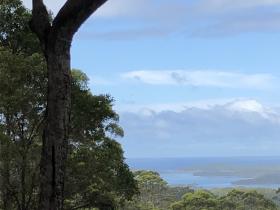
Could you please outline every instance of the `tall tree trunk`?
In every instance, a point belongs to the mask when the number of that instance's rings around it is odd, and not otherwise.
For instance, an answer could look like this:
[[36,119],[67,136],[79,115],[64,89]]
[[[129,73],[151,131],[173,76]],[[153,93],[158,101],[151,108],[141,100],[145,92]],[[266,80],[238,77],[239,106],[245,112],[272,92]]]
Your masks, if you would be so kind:
[[71,95],[70,48],[73,36],[79,28],[100,6],[104,4],[107,0],[67,0],[51,24],[49,14],[42,0],[33,0],[32,18],[30,24],[32,30],[38,36],[47,62],[48,72],[47,118],[43,138],[43,143],[40,174],[41,178],[39,210],[63,210],[63,204],[64,179],[65,169],[65,164],[67,156],[68,138],[68,129],[70,114]]
[[27,161],[27,150],[25,149],[22,155],[21,170],[21,178],[20,176],[21,184],[21,208],[22,210],[26,210],[26,195],[27,197],[26,192],[27,194],[26,185],[26,177]]
[[46,209],[50,210],[57,209],[63,209],[63,190],[64,184],[65,162],[67,156],[68,138],[68,128],[71,99],[70,89],[71,85],[70,62],[70,46],[68,42],[60,41],[55,43],[51,41],[50,43],[54,43],[54,46],[48,46],[47,54],[48,80],[48,94],[47,117],[47,123],[44,131],[42,156],[41,165],[41,185],[40,204],[39,209]]
[[10,120],[10,116],[11,115],[7,114],[6,119],[7,128],[6,131],[7,139],[5,136],[5,139],[2,139],[0,147],[0,152],[2,164],[2,170],[0,170],[0,178],[2,178],[2,184],[0,187],[2,196],[3,206],[3,210],[10,210],[12,207],[12,199],[11,192],[9,188],[10,178],[10,164],[11,160],[10,151],[10,143],[11,139],[10,138],[11,134],[10,127],[11,125]]
[[3,183],[1,187],[2,189],[1,188],[3,199],[2,197],[3,205],[3,210],[10,210],[12,207],[12,199],[9,188],[8,184],[10,183],[10,166],[9,168],[10,163],[8,162],[11,160],[4,160],[3,164],[3,168],[2,181]]

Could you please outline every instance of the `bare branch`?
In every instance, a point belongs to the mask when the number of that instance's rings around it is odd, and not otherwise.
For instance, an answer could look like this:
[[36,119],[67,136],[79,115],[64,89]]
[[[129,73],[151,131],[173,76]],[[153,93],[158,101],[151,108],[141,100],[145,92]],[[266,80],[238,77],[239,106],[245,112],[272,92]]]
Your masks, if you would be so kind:
[[43,2],[43,0],[33,0],[32,18],[30,22],[30,26],[32,31],[37,35],[44,50],[46,43],[47,38],[49,30],[50,30],[51,26],[47,9]]
[[53,27],[55,31],[63,30],[65,36],[64,38],[69,40],[70,41],[71,41],[74,34],[85,21],[92,14],[101,6],[108,0],[68,0],[61,9],[57,15],[53,22]]

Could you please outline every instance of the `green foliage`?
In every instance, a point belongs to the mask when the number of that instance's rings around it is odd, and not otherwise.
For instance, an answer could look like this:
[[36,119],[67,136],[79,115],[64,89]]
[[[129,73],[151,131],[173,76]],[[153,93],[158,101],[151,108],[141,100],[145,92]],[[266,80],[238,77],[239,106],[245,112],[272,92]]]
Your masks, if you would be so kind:
[[46,75],[46,68],[44,60],[40,54],[36,53],[31,55],[27,55],[20,53],[15,55],[11,50],[4,48],[0,48],[0,90],[1,88],[0,96],[1,100],[0,105],[2,109],[0,111],[4,112],[9,110],[10,113],[22,112],[22,114],[26,115],[30,115],[34,116],[41,112],[45,103]]
[[136,171],[135,174],[135,178],[137,181],[139,186],[140,192],[138,199],[141,203],[146,205],[146,209],[147,207],[151,207],[153,208],[158,207],[161,202],[162,204],[163,194],[165,191],[166,193],[167,186],[167,182],[164,181],[157,172],[149,171]]
[[135,193],[137,189],[132,175],[127,166],[123,162],[122,155],[122,151],[118,143],[107,138],[103,143],[99,145],[91,146],[91,149],[85,146],[74,149],[68,162],[69,167],[67,172],[66,191],[66,198],[68,202],[66,202],[67,209],[70,209],[74,207],[83,205],[99,207],[105,205],[113,206],[115,207],[120,205],[124,200],[132,197]]
[[238,190],[232,190],[232,191],[227,194],[227,195],[220,198],[220,202],[224,209],[229,210],[233,209],[244,210],[277,210],[276,206],[272,201],[265,198],[264,195],[260,194],[255,191],[248,191],[246,192]]
[[215,196],[211,193],[206,191],[199,190],[192,193],[188,193],[183,196],[181,201],[175,203],[171,205],[171,208],[174,210],[202,210],[206,209],[210,210],[214,210],[218,209],[218,201]]
[[[84,88],[88,83],[81,79],[87,77],[79,77],[84,73],[76,71],[73,75],[72,110],[70,136],[69,155],[66,176],[67,174],[65,195],[67,209],[76,208],[77,206],[94,207],[106,206],[115,207],[121,205],[126,199],[130,199],[137,191],[137,187],[133,175],[124,161],[121,145],[107,135],[122,136],[122,130],[118,125],[118,116],[112,109],[112,98],[108,96],[93,96],[88,89]],[[38,191],[38,169],[40,156],[41,136],[42,130],[41,123],[44,118],[45,107],[46,85],[45,69],[44,64],[39,55],[34,55],[26,57],[20,54],[14,54],[9,51],[1,50],[0,66],[2,67],[0,73],[0,78],[4,79],[1,83],[0,96],[3,100],[0,103],[0,112],[3,116],[1,121],[2,135],[6,137],[1,139],[1,147],[3,156],[0,161],[8,165],[9,174],[5,174],[5,168],[0,176],[2,180],[7,179],[9,180],[8,193],[15,196],[9,200],[12,204],[11,209],[20,197],[26,196],[25,201],[20,201],[21,205],[28,205],[28,209],[35,209]],[[19,172],[10,176],[11,169]],[[15,62],[21,65],[12,66]],[[5,154],[10,151],[14,151],[9,155]],[[22,180],[22,174],[26,177]],[[29,199],[32,203],[27,204]],[[21,127],[16,126],[20,123]]]
[[82,143],[90,143],[93,139],[97,140],[103,137],[107,134],[111,135],[112,137],[123,136],[123,130],[118,124],[119,117],[117,113],[112,109],[113,103],[113,99],[109,95],[105,95],[93,96],[87,87],[88,79],[86,75],[80,71],[74,69],[72,76],[72,101],[71,124],[71,137],[72,141],[77,141],[81,144]]
[[1,0],[0,3],[0,45],[10,49],[13,52],[23,52],[29,54],[29,55],[35,52],[40,52],[40,48],[39,43],[36,37],[31,31],[29,27],[29,21],[31,17],[31,13],[23,6],[21,0]]
[[167,182],[162,179],[159,174],[159,173],[152,171],[147,171],[141,170],[143,171],[137,171],[133,174],[135,174],[135,178],[138,182],[138,183],[142,188],[146,188],[148,190],[146,191],[151,191],[154,185],[155,186],[158,188],[164,188],[167,186]]
[[233,190],[224,196],[220,197],[216,196],[210,192],[206,191],[199,190],[192,193],[188,193],[183,196],[181,200],[172,204],[171,207],[172,210],[277,210],[276,206],[271,200],[267,199],[261,194],[260,194],[255,191],[246,191],[248,192],[237,190]]
[[[17,209],[37,209],[39,181],[39,163],[41,152],[41,139],[46,108],[47,78],[45,61],[41,53],[38,41],[29,29],[28,23],[31,16],[30,12],[23,7],[20,0],[0,0],[0,7],[0,209],[10,210]],[[125,162],[120,144],[116,142],[113,137],[123,137],[123,130],[118,124],[119,117],[113,109],[113,99],[107,95],[94,96],[88,89],[88,79],[85,73],[78,70],[72,70],[72,97],[71,120],[69,142],[69,155],[66,173],[67,177],[65,186],[66,209],[87,208],[98,207],[102,209],[111,209],[115,208],[127,199],[131,198],[138,190],[133,176]]]
[[70,209],[76,206],[80,206],[84,204],[88,206],[99,206],[106,205],[117,206],[124,202],[125,199],[130,199],[137,191],[137,187],[133,175],[129,170],[128,166],[124,163],[123,152],[119,143],[108,137],[108,135],[119,136],[123,135],[122,130],[118,125],[118,115],[113,111],[112,106],[113,101],[111,97],[106,95],[97,96],[93,96],[87,88],[87,76],[78,70],[73,70],[73,80],[72,103],[70,143],[67,173],[66,188],[66,197],[67,199],[66,206]]
[[[114,138],[124,136],[122,128],[118,125],[119,116],[113,109],[113,99],[107,95],[94,96],[88,89],[88,76],[79,70],[72,70],[72,99],[71,120],[69,142],[69,157],[67,163],[65,189],[65,209],[91,209],[95,207],[108,210],[112,209],[133,210],[165,210],[170,208],[174,210],[273,210],[277,209],[274,203],[255,191],[245,191],[233,190],[223,196],[218,197],[207,191],[194,191],[186,187],[171,187],[162,179],[158,173],[150,171],[138,171],[132,174],[124,160],[122,147]],[[37,209],[39,182],[39,165],[41,150],[41,138],[46,108],[46,90],[47,84],[46,65],[40,50],[39,42],[31,32],[28,25],[29,20],[31,16],[30,11],[24,8],[20,0],[0,0],[0,7],[0,209],[10,210],[17,209]],[[274,200],[279,200],[278,196],[274,196]]]
[[0,161],[0,175],[2,194],[3,199],[2,206],[8,206],[11,210],[17,202],[17,206],[23,208],[35,208],[37,196],[33,191],[37,191],[38,173],[40,156],[41,152],[40,145],[41,143],[38,138],[41,134],[41,127],[44,113],[45,101],[45,89],[46,83],[45,64],[41,55],[37,53],[30,55],[26,55],[22,53],[13,53],[10,49],[0,48],[0,130],[2,137],[5,136],[5,140],[1,139],[1,146],[0,151],[2,155]]
[[193,191],[188,187],[174,187],[168,186],[166,181],[161,178],[157,172],[149,171],[145,171],[134,171],[135,178],[138,184],[139,189],[139,193],[132,201],[126,202],[126,205],[122,208],[125,210],[164,210],[168,209],[171,203],[180,199],[182,195],[188,192]]

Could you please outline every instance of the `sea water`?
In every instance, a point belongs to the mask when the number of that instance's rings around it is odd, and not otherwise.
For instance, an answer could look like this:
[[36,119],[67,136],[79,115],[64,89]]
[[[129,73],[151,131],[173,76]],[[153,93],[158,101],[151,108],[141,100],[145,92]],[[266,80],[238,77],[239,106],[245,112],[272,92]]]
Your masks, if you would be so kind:
[[[130,158],[126,160],[132,170],[148,170],[157,171],[161,176],[165,180],[171,185],[175,185],[192,186],[206,188],[220,188],[241,186],[242,187],[251,187],[274,188],[278,188],[280,184],[276,183],[244,184],[234,184],[234,182],[244,179],[256,178],[254,177],[254,169],[255,170],[265,176],[268,166],[271,173],[279,173],[280,178],[280,157],[190,157],[186,158]],[[226,168],[232,168],[233,172],[232,174],[224,174],[220,172]],[[251,172],[248,176],[248,168],[251,168]],[[201,172],[198,176],[196,172]],[[213,167],[216,170],[213,172]]]

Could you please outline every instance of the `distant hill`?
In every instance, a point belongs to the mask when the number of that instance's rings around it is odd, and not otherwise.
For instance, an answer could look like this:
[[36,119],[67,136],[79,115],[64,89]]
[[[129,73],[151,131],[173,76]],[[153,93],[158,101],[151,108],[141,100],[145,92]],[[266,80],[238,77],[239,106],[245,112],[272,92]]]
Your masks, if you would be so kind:
[[280,174],[278,173],[276,174],[269,174],[257,177],[256,178],[244,179],[232,182],[235,185],[271,185],[275,185],[279,184],[280,187]]

